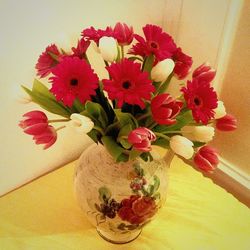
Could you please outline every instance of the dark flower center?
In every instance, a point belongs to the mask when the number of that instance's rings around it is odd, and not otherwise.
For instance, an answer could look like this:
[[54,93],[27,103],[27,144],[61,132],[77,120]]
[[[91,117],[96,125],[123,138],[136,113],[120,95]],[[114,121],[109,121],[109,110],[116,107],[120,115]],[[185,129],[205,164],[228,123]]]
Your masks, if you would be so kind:
[[153,41],[151,42],[150,43],[151,48],[156,49],[159,47],[157,43]]
[[122,83],[122,87],[125,89],[129,89],[131,85],[132,84],[128,81],[126,81]]
[[196,97],[195,96],[194,101],[195,105],[200,106],[202,102],[200,98]]
[[73,79],[70,80],[70,84],[71,86],[75,86],[78,85],[78,79],[73,78]]

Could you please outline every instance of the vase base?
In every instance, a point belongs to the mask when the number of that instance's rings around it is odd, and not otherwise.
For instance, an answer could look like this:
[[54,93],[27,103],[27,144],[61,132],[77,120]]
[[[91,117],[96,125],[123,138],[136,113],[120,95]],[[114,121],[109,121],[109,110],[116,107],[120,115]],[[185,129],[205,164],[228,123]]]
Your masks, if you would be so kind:
[[107,232],[97,228],[98,229],[96,229],[99,235],[105,240],[111,243],[116,244],[125,244],[130,242],[136,239],[141,234],[142,230],[142,229],[139,230],[134,232],[130,232],[126,234],[120,234],[112,232]]

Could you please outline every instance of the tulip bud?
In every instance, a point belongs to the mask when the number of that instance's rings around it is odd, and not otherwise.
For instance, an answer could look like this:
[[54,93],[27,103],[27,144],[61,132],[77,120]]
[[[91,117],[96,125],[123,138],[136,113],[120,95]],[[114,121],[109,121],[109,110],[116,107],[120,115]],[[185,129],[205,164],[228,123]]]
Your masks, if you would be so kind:
[[102,37],[99,41],[99,46],[100,52],[102,56],[105,61],[112,62],[116,60],[118,52],[117,49],[117,45],[116,40],[112,37]]
[[139,127],[130,132],[128,136],[128,142],[132,144],[134,149],[138,150],[139,151],[147,152],[151,150],[151,141],[155,141],[156,139],[156,137],[154,133],[150,130],[144,127]]
[[232,131],[236,129],[237,127],[237,121],[235,117],[232,115],[229,114],[225,115],[225,116],[221,118],[216,120],[216,128],[221,131]]
[[218,119],[224,117],[226,114],[226,112],[224,104],[222,101],[218,101],[218,104],[216,109],[214,109],[215,114],[214,117],[216,119]]
[[120,45],[128,45],[132,43],[134,33],[133,32],[133,27],[129,27],[128,25],[124,23],[122,24],[118,22],[115,26],[114,29],[114,35]]
[[94,124],[92,120],[88,117],[81,115],[77,113],[73,113],[70,117],[71,121],[69,123],[71,127],[75,128],[77,132],[82,133],[87,133],[91,131],[94,126]]
[[183,136],[188,138],[189,139],[193,141],[206,142],[208,142],[212,140],[214,135],[214,129],[213,127],[205,126],[186,126],[181,129],[181,131]]
[[214,78],[216,74],[216,71],[210,67],[210,65],[206,63],[205,65],[205,63],[196,68],[192,75],[192,77],[198,80],[200,81],[198,82],[202,82],[202,81],[210,83]]
[[162,82],[166,80],[167,78],[172,72],[175,66],[175,64],[173,60],[171,59],[165,59],[165,60],[158,62],[152,69],[151,73],[151,77],[154,81],[158,82]]
[[192,156],[194,151],[193,148],[193,142],[184,137],[179,135],[174,135],[176,136],[171,137],[170,142],[170,148],[177,154],[185,158],[186,159],[190,159]]
[[199,149],[199,151],[195,154],[194,158],[194,162],[196,166],[202,170],[209,172],[213,171],[216,167],[218,165],[219,161],[217,154],[217,151],[213,148],[209,146],[205,146]]

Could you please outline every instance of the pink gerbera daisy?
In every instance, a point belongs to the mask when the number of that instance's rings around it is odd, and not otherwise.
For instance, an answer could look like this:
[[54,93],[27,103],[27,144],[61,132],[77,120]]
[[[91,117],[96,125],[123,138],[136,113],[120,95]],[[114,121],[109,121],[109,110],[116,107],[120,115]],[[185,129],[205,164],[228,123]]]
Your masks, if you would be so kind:
[[[38,61],[35,67],[37,70],[37,75],[41,77],[41,78],[45,77],[51,73],[52,68],[56,66],[58,62],[59,61],[54,58],[57,57],[58,57],[61,55],[56,45],[54,44],[50,44],[46,49],[39,57]],[[55,57],[53,57],[54,54]]]
[[153,25],[149,25],[149,24],[142,28],[145,36],[145,39],[142,37],[136,34],[134,36],[138,43],[134,45],[130,51],[130,53],[135,55],[139,55],[143,57],[153,54],[155,55],[156,59],[160,61],[171,57],[176,49],[176,46],[171,36],[164,32],[163,31],[159,26]]
[[132,61],[127,59],[124,59],[118,63],[113,63],[108,67],[106,67],[112,80],[103,80],[104,88],[108,93],[110,100],[118,100],[118,107],[122,107],[123,104],[126,103],[134,105],[139,105],[143,109],[145,106],[143,99],[148,100],[151,98],[151,94],[155,89],[152,82],[149,78],[148,72],[141,72],[140,67],[141,69],[141,64]]
[[77,98],[83,103],[91,99],[91,95],[96,95],[95,90],[98,86],[98,77],[93,71],[89,64],[84,60],[82,60],[77,57],[65,57],[51,72],[55,75],[49,79],[52,81],[52,88],[49,90],[56,96],[57,100],[61,100],[64,104],[68,106],[72,106],[73,102]]
[[188,81],[187,86],[188,87],[184,87],[180,90],[184,93],[184,97],[187,103],[188,109],[189,107],[192,111],[193,116],[197,123],[201,121],[203,124],[207,124],[209,120],[213,118],[215,113],[214,110],[217,106],[218,98],[217,100],[217,95],[213,88],[208,83],[204,82],[200,82],[196,79],[191,80],[193,81]]

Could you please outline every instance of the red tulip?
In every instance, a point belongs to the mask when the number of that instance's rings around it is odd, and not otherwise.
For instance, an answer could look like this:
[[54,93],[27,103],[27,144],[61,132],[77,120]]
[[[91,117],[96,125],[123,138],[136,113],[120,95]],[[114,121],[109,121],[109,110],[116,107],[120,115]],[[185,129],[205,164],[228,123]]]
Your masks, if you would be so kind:
[[153,117],[153,118],[158,124],[165,125],[171,125],[175,123],[176,121],[175,117],[178,115],[183,105],[182,101],[177,101],[170,96],[169,94],[165,93],[154,97],[151,103],[151,109]]
[[195,69],[192,75],[192,77],[198,80],[200,81],[198,82],[206,82],[210,83],[214,78],[216,74],[216,71],[210,67],[210,65],[203,63],[205,64],[200,65],[199,67]]
[[225,116],[221,118],[216,120],[216,128],[221,131],[232,131],[236,129],[237,127],[237,122],[236,118],[232,115],[230,114],[229,114],[225,115]]
[[124,23],[122,24],[119,22],[115,25],[114,30],[114,36],[117,40],[120,45],[127,45],[131,44],[131,43],[133,39],[133,27],[128,27],[128,25]]
[[151,141],[155,141],[156,139],[156,137],[154,133],[150,130],[144,127],[140,127],[136,129],[132,130],[128,136],[128,142],[132,144],[134,148],[135,149],[139,151],[147,152],[151,150]]
[[194,158],[194,162],[197,167],[204,171],[209,172],[213,171],[217,166],[219,162],[217,151],[213,148],[209,146],[205,146],[201,148],[200,148],[198,152],[195,154]]
[[54,127],[49,125],[41,134],[38,134],[33,136],[33,140],[34,140],[36,144],[44,144],[43,150],[44,149],[46,149],[53,145],[56,141],[57,139],[57,135],[56,131]]
[[36,144],[45,144],[44,149],[46,149],[50,147],[50,146],[54,144],[57,138],[57,134],[55,128],[49,125],[48,124],[48,119],[45,113],[44,113],[40,111],[32,111],[22,115],[27,118],[21,121],[20,120],[19,126],[23,129],[26,134],[33,135],[33,141],[34,139]]
[[32,111],[27,113],[26,113],[22,116],[27,118],[21,121],[20,120],[19,126],[24,129],[24,132],[28,134],[33,135],[41,134],[48,126],[48,119],[45,113],[41,111]]

